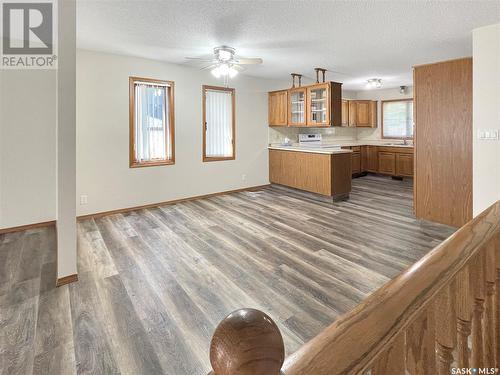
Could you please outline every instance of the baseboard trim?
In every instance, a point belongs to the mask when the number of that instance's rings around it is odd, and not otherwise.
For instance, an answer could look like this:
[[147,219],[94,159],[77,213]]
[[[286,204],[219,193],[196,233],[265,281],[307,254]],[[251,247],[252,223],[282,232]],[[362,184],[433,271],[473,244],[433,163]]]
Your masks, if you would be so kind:
[[0,234],[16,232],[25,230],[38,228],[51,226],[55,225],[56,221],[52,220],[53,221],[49,221],[43,222],[30,224],[13,227],[6,228],[0,229]]
[[71,275],[57,279],[56,283],[56,287],[58,287],[71,283],[78,281],[78,276],[77,274],[73,274]]
[[82,215],[77,217],[78,220],[83,220],[93,218],[97,218],[109,215],[124,213],[136,210],[145,209],[165,205],[169,205],[178,203],[188,201],[206,198],[227,194],[240,192],[245,191],[254,191],[262,189],[271,185],[272,184],[267,184],[263,185],[259,185],[250,187],[231,190],[189,197],[173,200],[166,201],[144,205],[136,206],[113,210],[100,212],[91,214]]

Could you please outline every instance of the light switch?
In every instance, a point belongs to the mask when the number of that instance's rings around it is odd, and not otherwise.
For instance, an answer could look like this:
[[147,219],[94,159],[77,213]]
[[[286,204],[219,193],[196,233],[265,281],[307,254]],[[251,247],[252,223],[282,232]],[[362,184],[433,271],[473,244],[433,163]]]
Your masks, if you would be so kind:
[[499,133],[500,133],[499,129],[479,129],[477,133],[477,138],[480,140],[498,140],[499,138]]

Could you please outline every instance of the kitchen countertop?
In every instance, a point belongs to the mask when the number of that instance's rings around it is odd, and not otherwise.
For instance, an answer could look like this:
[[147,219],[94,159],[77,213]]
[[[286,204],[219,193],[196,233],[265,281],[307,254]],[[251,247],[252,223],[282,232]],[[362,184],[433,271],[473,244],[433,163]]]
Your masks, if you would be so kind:
[[289,146],[277,145],[270,145],[267,149],[274,150],[281,150],[288,151],[303,152],[323,154],[337,154],[350,153],[353,151],[346,149],[340,149],[332,147],[316,147],[293,145]]
[[[335,148],[335,146],[345,147],[360,146],[367,146],[365,145],[376,146],[396,147],[405,148],[414,148],[413,144],[405,145],[401,143],[394,143],[385,141],[381,141],[373,140],[374,141],[366,140],[359,141],[351,140],[340,140],[333,143],[323,144],[323,147],[313,146],[303,146],[296,143],[291,144],[293,145],[270,144],[267,149],[283,150],[305,152],[328,154],[351,152],[351,150],[341,149]],[[329,144],[332,147],[328,147]]]
[[346,146],[364,146],[368,145],[373,146],[382,146],[393,147],[414,148],[413,144],[408,144],[406,145],[402,143],[384,141],[380,141],[374,140],[373,141],[367,140],[363,140],[359,141],[339,141],[334,143],[335,145]]

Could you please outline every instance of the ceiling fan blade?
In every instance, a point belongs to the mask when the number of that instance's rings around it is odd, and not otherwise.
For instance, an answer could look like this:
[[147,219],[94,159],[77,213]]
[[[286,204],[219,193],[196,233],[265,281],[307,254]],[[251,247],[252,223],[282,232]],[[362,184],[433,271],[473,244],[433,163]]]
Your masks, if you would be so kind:
[[209,64],[211,65],[207,65],[200,68],[200,70],[205,70],[209,69],[214,68],[218,65],[216,64]]
[[260,64],[264,63],[262,62],[264,61],[260,58],[243,58],[238,57],[234,59],[237,64],[247,65]]
[[205,58],[189,57],[185,57],[186,60],[194,61],[207,62],[215,62],[216,60],[212,58]]
[[235,64],[233,65],[232,66],[232,67],[241,72],[242,71],[246,70],[245,69],[244,67],[236,64]]

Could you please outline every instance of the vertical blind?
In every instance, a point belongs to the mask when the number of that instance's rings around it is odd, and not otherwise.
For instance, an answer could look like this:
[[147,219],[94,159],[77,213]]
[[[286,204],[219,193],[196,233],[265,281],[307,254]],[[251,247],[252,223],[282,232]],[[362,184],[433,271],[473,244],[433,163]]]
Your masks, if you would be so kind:
[[205,127],[206,136],[205,153],[206,157],[233,157],[233,119],[232,96],[232,91],[222,90],[207,89],[205,93],[205,115],[206,129]]
[[392,138],[413,138],[413,101],[409,100],[404,101],[393,101],[383,102],[383,137]]
[[135,154],[136,161],[141,162],[157,160],[166,160],[171,159],[170,134],[168,134],[169,130],[169,116],[168,99],[169,87],[164,85],[145,83],[135,83]]

